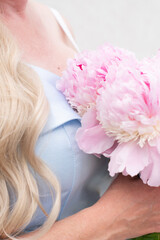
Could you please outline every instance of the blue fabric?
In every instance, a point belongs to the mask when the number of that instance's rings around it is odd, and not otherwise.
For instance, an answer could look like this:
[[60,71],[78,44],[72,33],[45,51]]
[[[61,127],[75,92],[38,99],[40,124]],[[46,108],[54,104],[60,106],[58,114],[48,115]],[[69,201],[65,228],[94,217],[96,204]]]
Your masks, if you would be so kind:
[[[61,210],[58,219],[59,220],[71,215],[95,203],[103,192],[109,187],[113,180],[109,175],[107,170],[108,160],[104,158],[99,159],[93,155],[86,154],[79,149],[75,139],[76,130],[81,126],[81,119],[77,113],[72,109],[61,92],[56,89],[56,82],[59,78],[59,76],[39,67],[31,65],[39,75],[43,85],[46,96],[50,105],[50,113],[47,122],[40,135],[37,142],[35,151],[56,175],[60,182],[62,191],[61,202]],[[45,210],[49,213],[53,203],[48,189],[42,179],[39,178],[40,193],[41,197],[40,198]],[[26,232],[32,231],[43,224],[46,218],[38,206],[37,210],[30,223],[26,228]]]

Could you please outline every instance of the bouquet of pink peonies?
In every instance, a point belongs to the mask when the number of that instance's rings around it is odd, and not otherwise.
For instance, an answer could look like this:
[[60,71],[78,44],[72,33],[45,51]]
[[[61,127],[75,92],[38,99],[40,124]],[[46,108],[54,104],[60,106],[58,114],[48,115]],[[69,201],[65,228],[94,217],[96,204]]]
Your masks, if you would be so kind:
[[[151,186],[157,187],[160,186],[160,179],[159,175],[160,169],[160,96],[159,92],[160,86],[160,52],[153,58],[146,58],[141,61],[137,60],[134,54],[126,50],[107,44],[94,51],[86,51],[79,54],[73,59],[68,59],[68,66],[62,77],[57,84],[57,88],[62,91],[66,98],[74,109],[79,113],[82,118],[81,125],[76,134],[76,139],[80,148],[85,152],[90,154],[103,155],[110,158],[109,167],[109,172],[112,177],[119,172],[125,175],[129,175],[133,177],[139,174],[143,182]],[[152,240],[157,238],[158,234],[152,235]]]

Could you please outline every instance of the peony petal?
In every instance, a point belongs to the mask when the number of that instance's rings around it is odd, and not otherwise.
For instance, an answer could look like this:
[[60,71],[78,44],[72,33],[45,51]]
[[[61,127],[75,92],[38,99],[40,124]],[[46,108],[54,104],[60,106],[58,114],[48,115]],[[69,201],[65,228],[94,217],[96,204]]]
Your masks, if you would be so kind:
[[96,118],[96,110],[95,108],[91,108],[83,115],[81,123],[82,123],[82,127],[78,129],[77,133],[76,134],[76,140],[78,144],[80,149],[87,153],[94,154],[100,154],[109,149],[113,146],[114,142],[114,139],[110,137],[107,136]]
[[109,166],[109,171],[111,176],[113,176],[115,175],[115,173],[121,172],[126,174],[124,175],[128,174],[131,176],[135,176],[147,166],[148,166],[149,162],[149,158],[148,145],[146,144],[143,148],[139,147],[139,145],[135,142],[131,142],[130,140],[130,142],[119,144],[116,149],[112,152],[110,161]]
[[149,145],[152,147],[156,147],[159,153],[160,153],[160,137],[159,136],[149,141]]
[[83,128],[90,128],[98,125],[99,123],[99,122],[96,118],[96,109],[97,108],[93,107],[89,109],[88,110],[83,116],[81,122]]
[[115,141],[112,147],[108,149],[104,152],[102,153],[106,158],[107,156],[107,158],[111,156],[111,153],[115,150],[118,145],[118,143],[119,142]]
[[150,146],[150,163],[151,161],[150,165],[147,166],[141,173],[141,179],[142,179],[144,183],[146,183],[151,186],[158,187],[160,186],[160,154],[157,150],[156,148],[151,148]]
[[147,182],[151,175],[153,164],[152,162],[151,164],[150,164],[142,170],[140,174],[140,178],[142,179],[143,183],[147,184]]
[[104,131],[100,125],[98,125],[87,129],[82,127],[78,129],[77,133],[76,134],[76,140],[78,144],[80,149],[87,153],[92,154],[100,154],[109,149],[113,146],[114,142],[114,139],[110,137],[107,136]]

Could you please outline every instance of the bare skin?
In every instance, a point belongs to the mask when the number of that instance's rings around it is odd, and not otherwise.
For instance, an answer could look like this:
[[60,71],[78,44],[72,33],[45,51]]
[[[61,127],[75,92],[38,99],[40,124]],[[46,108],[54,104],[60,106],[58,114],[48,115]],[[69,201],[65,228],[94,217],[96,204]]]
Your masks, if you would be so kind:
[[76,51],[57,22],[52,13],[50,9],[46,6],[40,4],[31,0],[27,2],[27,0],[0,0],[0,8],[1,16],[3,20],[7,25],[17,40],[23,55],[22,56],[23,60],[31,64],[36,65],[52,72],[60,76],[62,72],[66,67],[66,62],[68,58],[74,57]]
[[[143,235],[154,232],[160,232],[160,189],[158,188],[150,187],[142,183],[141,179],[134,179],[130,177],[125,177],[120,174],[107,191],[96,204],[89,208],[87,208],[69,217],[55,223],[49,232],[39,240],[111,240],[124,240],[137,237]],[[27,235],[30,236],[34,235],[34,232]],[[23,238],[19,238],[20,240],[24,239]]]
[[[38,240],[116,240],[123,240],[154,232],[160,232],[160,188],[152,188],[143,184],[141,180],[137,179],[133,179],[119,175],[119,176],[107,191],[96,204],[60,221],[56,222],[47,234]],[[59,26],[49,9],[45,6],[31,0],[0,0],[0,15],[2,19],[7,25],[17,40],[17,42],[22,52],[22,57],[24,61],[41,67],[55,73],[60,76],[65,68],[67,59],[74,56],[75,50]],[[33,232],[18,238],[34,236],[35,232]]]

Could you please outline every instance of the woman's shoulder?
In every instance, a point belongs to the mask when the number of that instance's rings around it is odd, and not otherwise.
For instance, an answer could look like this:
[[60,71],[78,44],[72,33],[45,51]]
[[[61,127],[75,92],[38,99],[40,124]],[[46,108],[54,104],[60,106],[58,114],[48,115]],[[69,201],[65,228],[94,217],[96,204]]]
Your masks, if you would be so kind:
[[[44,68],[56,73],[56,74],[61,75],[63,70],[66,68],[66,63],[68,58],[74,58],[76,50],[74,42],[70,40],[72,36],[68,27],[64,27],[66,28],[71,37],[69,38],[65,31],[63,26],[68,24],[60,24],[65,21],[59,12],[59,14],[54,14],[54,8],[50,8],[49,6],[38,3],[33,1],[33,5],[31,8],[33,12],[31,13],[34,20],[32,22],[35,34],[30,36],[30,39],[24,39],[22,48],[24,53],[24,58],[25,62],[29,62],[30,63]],[[35,46],[36,43],[36,48]]]
[[64,15],[64,14],[60,12],[56,9],[55,8],[42,3],[36,2],[34,2],[35,6],[36,7],[37,7],[39,13],[42,17],[48,24],[48,26],[54,26],[57,31],[57,35],[58,34],[60,39],[67,45],[75,50],[74,46],[73,45],[69,40],[63,28],[57,18],[55,13],[58,13],[59,15],[62,19],[66,25],[66,26],[71,34],[71,35],[75,40],[75,37],[71,25],[67,19]]

